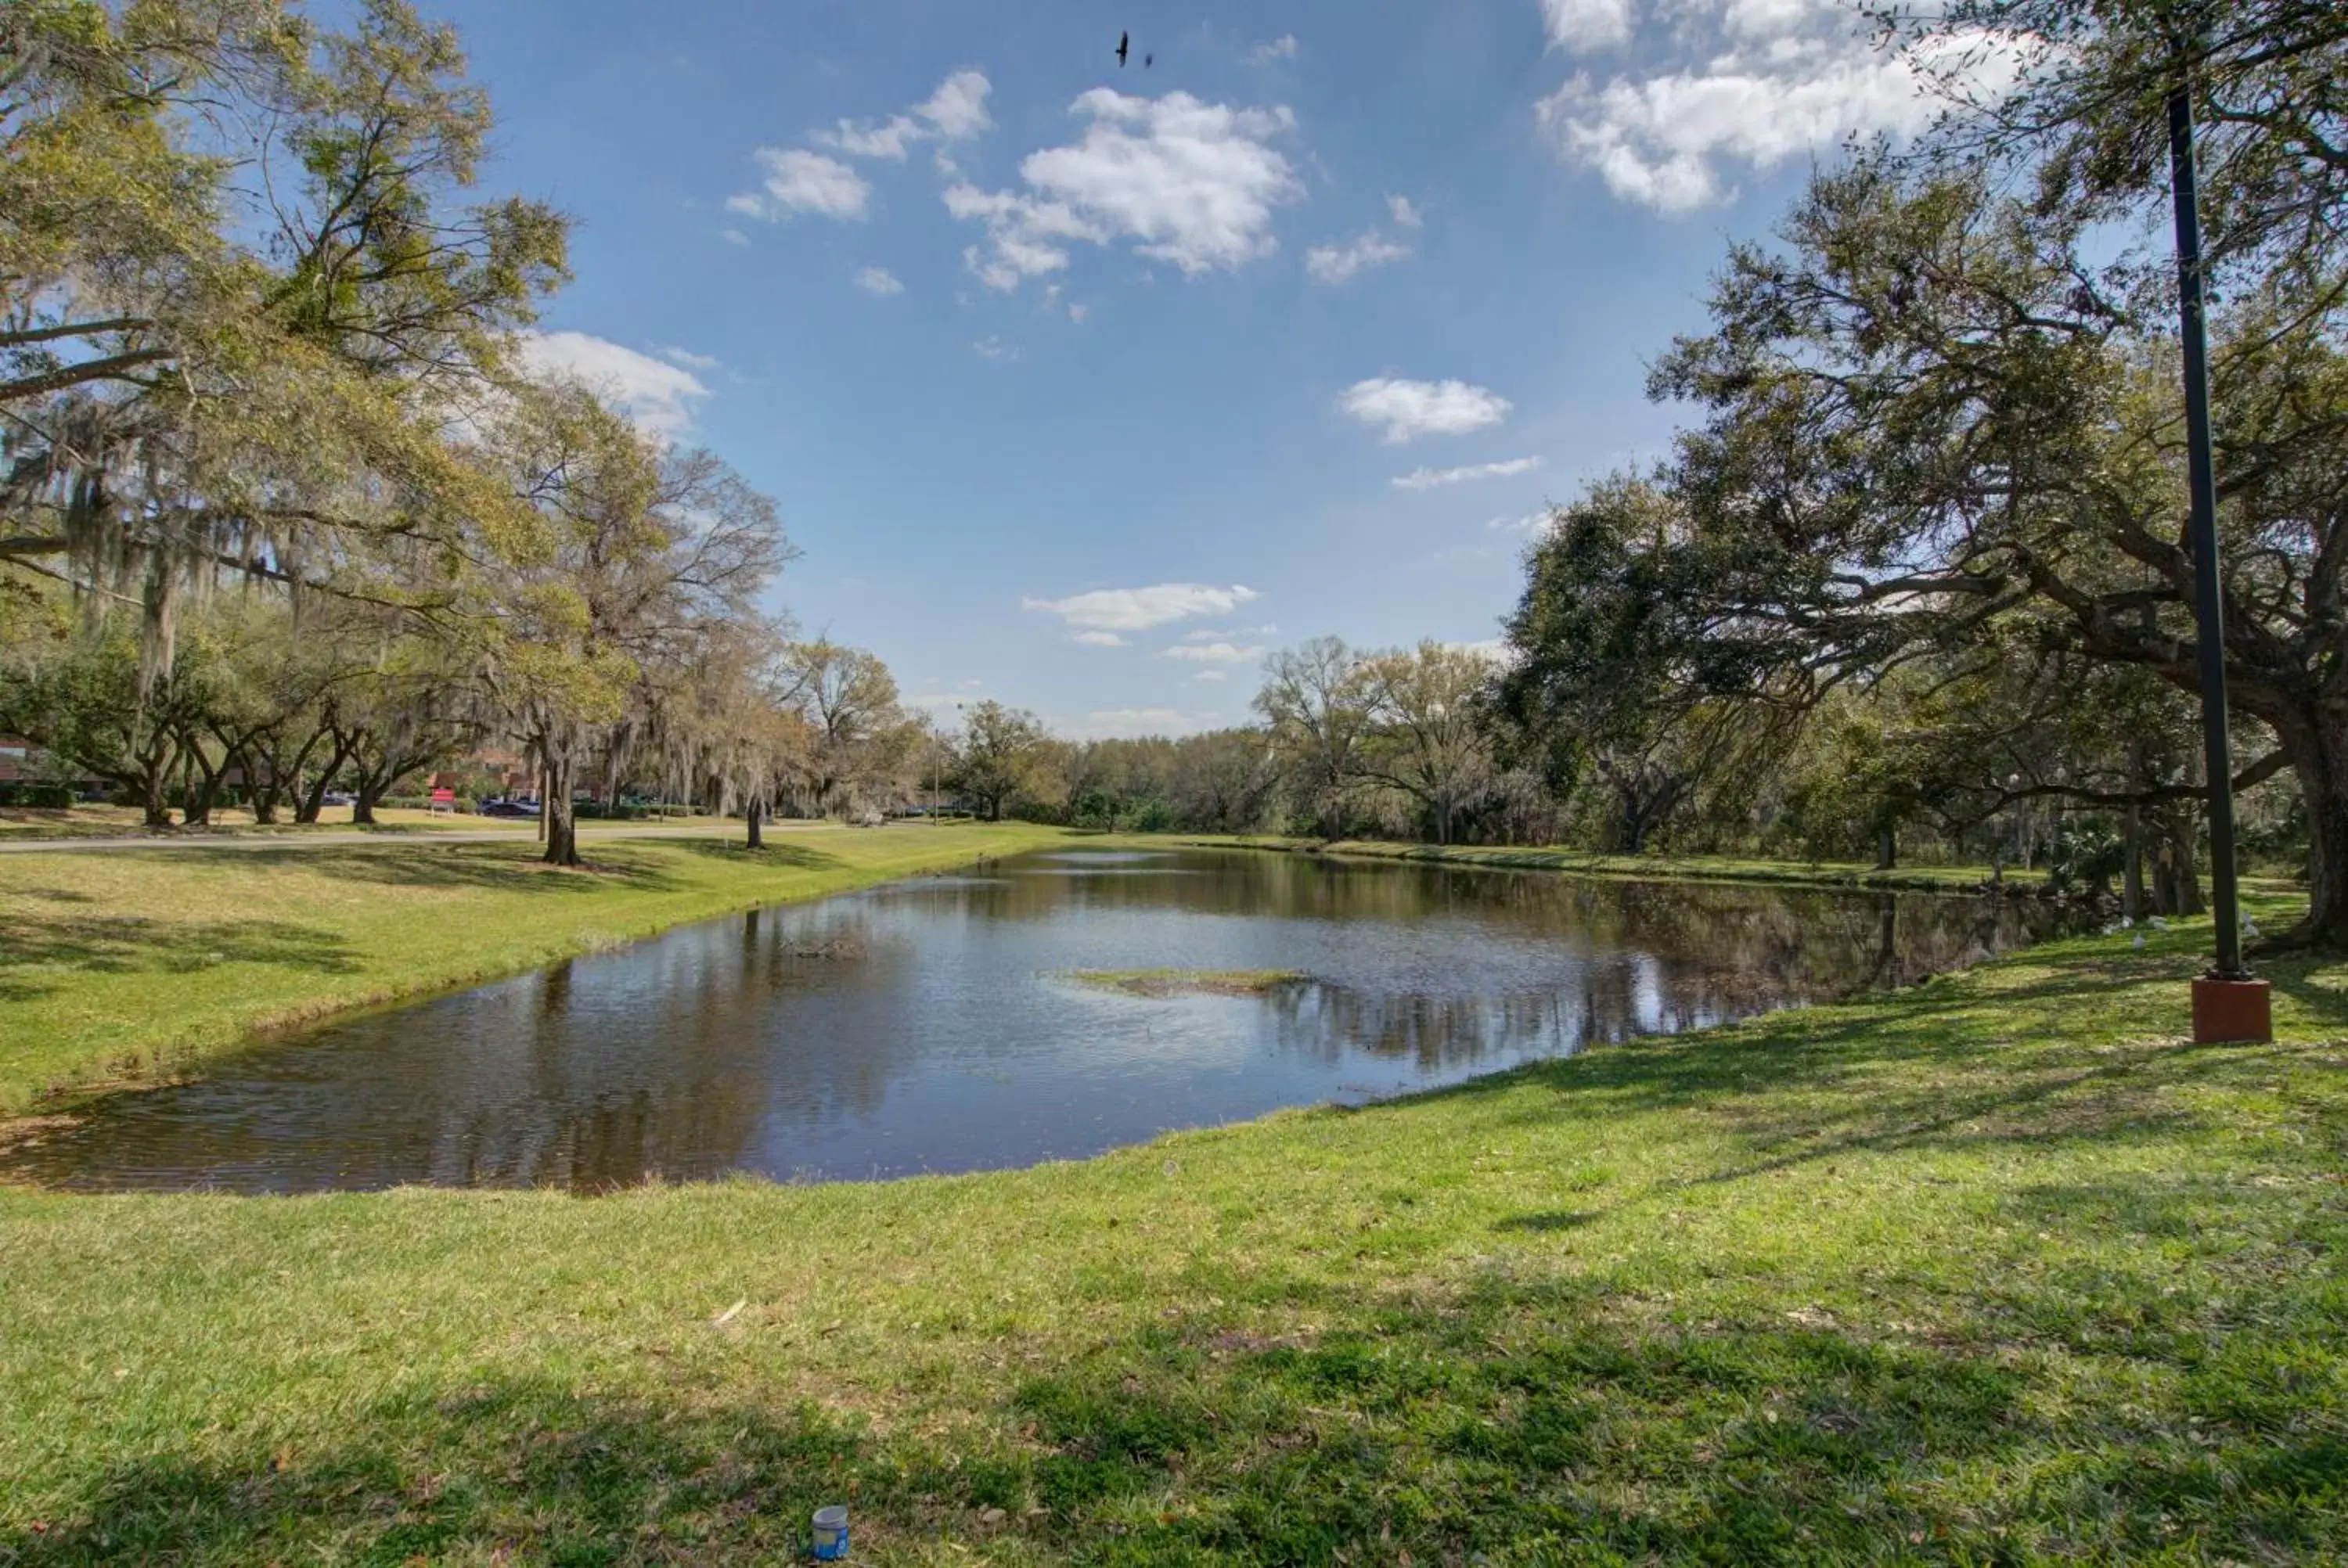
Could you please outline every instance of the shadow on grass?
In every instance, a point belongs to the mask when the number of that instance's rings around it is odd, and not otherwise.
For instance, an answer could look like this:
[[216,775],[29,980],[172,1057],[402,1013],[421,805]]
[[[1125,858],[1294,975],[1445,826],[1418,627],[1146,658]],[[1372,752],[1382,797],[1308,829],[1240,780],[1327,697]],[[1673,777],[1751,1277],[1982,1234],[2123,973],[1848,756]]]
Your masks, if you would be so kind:
[[1236,1332],[1211,1309],[1177,1311],[1041,1375],[1007,1378],[966,1426],[897,1421],[885,1430],[808,1407],[783,1410],[688,1391],[601,1399],[548,1381],[420,1389],[338,1419],[335,1440],[307,1443],[242,1428],[87,1474],[59,1513],[0,1533],[0,1562],[287,1562],[327,1549],[346,1561],[472,1560],[579,1563],[789,1560],[812,1508],[847,1501],[867,1552],[1021,1536],[1016,1558],[1125,1563],[1515,1563],[1969,1560],[2211,1552],[2271,1561],[2319,1549],[2337,1522],[2348,1442],[2322,1423],[2276,1418],[2277,1403],[2227,1406],[2220,1389],[2259,1381],[2241,1365],[2201,1392],[2208,1415],[2161,1431],[2147,1413],[2034,1398],[2032,1370],[2007,1353],[1841,1326],[1756,1320],[1633,1329],[1610,1320],[1603,1296],[1574,1284],[1496,1274],[1461,1290],[1398,1305],[1305,1292],[1328,1330],[1285,1340]]
[[29,971],[47,969],[118,974],[186,975],[232,963],[268,965],[330,975],[352,973],[361,967],[359,951],[343,937],[330,930],[284,921],[241,920],[201,922],[157,921],[134,916],[0,923],[0,1000],[27,1001],[57,988]]
[[721,861],[730,865],[753,864],[772,868],[819,871],[844,867],[847,864],[839,856],[799,844],[771,837],[759,848],[752,851],[742,839],[680,838],[665,842],[665,846],[704,859]]

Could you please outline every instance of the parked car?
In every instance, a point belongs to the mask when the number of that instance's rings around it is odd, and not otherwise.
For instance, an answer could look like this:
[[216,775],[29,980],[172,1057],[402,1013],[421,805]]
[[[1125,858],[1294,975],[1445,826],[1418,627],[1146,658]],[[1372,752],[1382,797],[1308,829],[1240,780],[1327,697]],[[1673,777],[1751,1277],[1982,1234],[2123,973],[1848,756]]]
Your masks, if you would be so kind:
[[325,806],[350,806],[355,804],[355,796],[346,792],[331,791],[321,796],[321,804]]
[[541,815],[537,803],[499,799],[482,802],[479,808],[479,815],[487,817],[521,818],[535,819]]

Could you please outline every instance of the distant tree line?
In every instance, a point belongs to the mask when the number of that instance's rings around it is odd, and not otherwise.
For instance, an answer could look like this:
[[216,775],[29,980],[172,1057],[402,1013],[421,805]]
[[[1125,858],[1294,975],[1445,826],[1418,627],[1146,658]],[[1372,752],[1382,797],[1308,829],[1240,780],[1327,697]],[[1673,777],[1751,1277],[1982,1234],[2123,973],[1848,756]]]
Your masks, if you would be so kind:
[[[2348,11],[2331,0],[1966,0],[1886,10],[1885,40],[1944,77],[1949,113],[1918,145],[1863,147],[1817,173],[1772,240],[1731,248],[1698,331],[1662,347],[1648,389],[1691,416],[1663,461],[1595,480],[1551,509],[1497,651],[1308,642],[1268,660],[1251,726],[1177,739],[1070,742],[1025,711],[983,702],[942,734],[870,653],[800,637],[767,603],[790,551],[771,505],[710,453],[651,439],[585,387],[528,373],[521,335],[567,272],[565,219],[540,204],[474,192],[491,116],[449,29],[381,0],[325,28],[281,0],[47,0],[0,8],[0,723],[162,820],[202,821],[232,790],[261,815],[314,815],[330,786],[373,805],[420,774],[492,744],[518,749],[546,795],[548,858],[574,863],[573,796],[637,789],[740,814],[753,842],[767,816],[939,805],[1116,827],[1510,842],[2034,864],[2151,910],[2196,907],[2203,804],[2174,271],[2168,231],[2167,100],[2182,85],[2201,125],[2227,639],[2247,840],[2255,856],[2303,871],[2312,908],[2296,940],[2348,944]],[[2017,54],[2013,91],[1977,92],[1986,56]]]

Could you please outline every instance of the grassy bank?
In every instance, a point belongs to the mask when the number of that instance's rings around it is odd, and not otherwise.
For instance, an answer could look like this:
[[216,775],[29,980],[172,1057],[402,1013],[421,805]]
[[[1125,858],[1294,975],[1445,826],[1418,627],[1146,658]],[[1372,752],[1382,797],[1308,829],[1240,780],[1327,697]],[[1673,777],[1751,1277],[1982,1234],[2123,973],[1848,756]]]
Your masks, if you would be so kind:
[[[1859,862],[1814,862],[1713,856],[1620,855],[1558,846],[1447,846],[1380,840],[1323,841],[1276,835],[1183,835],[1180,842],[1328,856],[1558,871],[1593,876],[1822,886],[1908,891],[1947,891],[1976,887],[1991,879],[1987,866],[1908,866],[1885,872]],[[2044,883],[2044,872],[2024,868],[2006,871],[2007,882],[2035,887]]]
[[404,843],[218,849],[171,848],[0,856],[0,1117],[29,1109],[49,1091],[181,1069],[262,1028],[510,973],[677,924],[767,902],[805,898],[1051,842],[1057,830],[1007,825],[774,835],[757,855],[729,838],[588,842],[592,873],[547,871],[529,844]]
[[[346,806],[324,807],[316,824],[297,824],[286,819],[266,825],[256,824],[248,809],[221,807],[204,827],[149,829],[136,808],[79,803],[66,808],[0,807],[0,842],[58,839],[145,837],[160,842],[201,837],[256,835],[297,837],[335,829],[353,830],[353,808]],[[489,817],[472,813],[439,812],[412,808],[379,807],[376,821],[361,830],[389,834],[409,831],[532,831],[534,819]],[[693,826],[720,833],[739,828],[739,821],[698,815],[626,821],[589,818],[578,824],[582,836],[649,825]]]
[[871,1185],[647,1189],[604,1199],[423,1191],[294,1199],[0,1197],[0,1561],[599,1563],[788,1561],[809,1508],[849,1501],[864,1563],[1518,1563],[1628,1560],[2275,1563],[2348,1553],[2348,965],[2277,964],[2278,1045],[2192,1049],[2178,1034],[2207,927],[2184,926],[2132,952],[2125,938],[2069,941],[1899,994],[1584,1057],[1353,1112],[1303,1112],[1030,1172]]

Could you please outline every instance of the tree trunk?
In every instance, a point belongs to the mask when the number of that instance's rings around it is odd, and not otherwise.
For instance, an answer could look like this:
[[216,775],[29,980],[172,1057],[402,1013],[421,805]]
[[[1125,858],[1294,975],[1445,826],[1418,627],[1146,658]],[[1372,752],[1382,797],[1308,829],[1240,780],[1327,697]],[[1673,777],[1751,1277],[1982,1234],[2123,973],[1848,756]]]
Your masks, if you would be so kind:
[[575,867],[581,865],[577,841],[576,824],[572,813],[572,771],[568,762],[550,758],[544,769],[545,789],[541,804],[541,817],[545,832],[545,847],[541,861],[551,866]]
[[2309,913],[2285,940],[2333,948],[2348,948],[2348,736],[2325,734],[2320,728],[2293,745],[2293,737],[2286,736],[2307,815],[2311,837],[2308,866]]
[[372,825],[376,824],[375,810],[384,790],[384,781],[371,774],[363,776],[357,781],[354,792],[353,824]]
[[273,824],[276,820],[276,807],[282,793],[279,772],[273,754],[267,768],[268,779],[266,784],[258,781],[262,767],[257,764],[252,747],[247,747],[239,760],[245,783],[245,790],[256,825]]
[[217,794],[219,779],[227,764],[223,761],[221,771],[207,767],[195,747],[191,746],[186,753],[187,770],[183,776],[182,825],[210,825],[211,814]]
[[2141,807],[2130,804],[2124,813],[2123,878],[2123,917],[2131,922],[2141,918],[2144,895]]
[[747,847],[754,851],[763,848],[762,822],[762,804],[754,798],[746,805],[747,838]]

